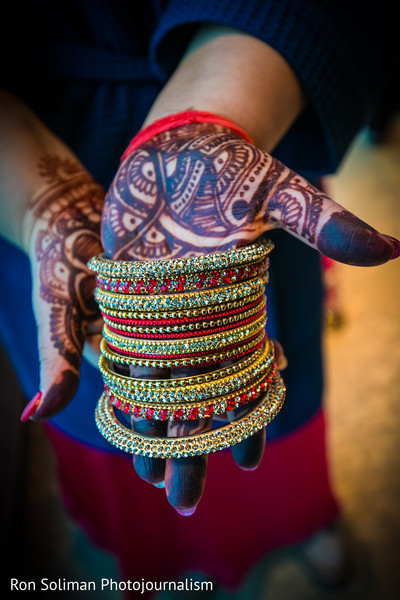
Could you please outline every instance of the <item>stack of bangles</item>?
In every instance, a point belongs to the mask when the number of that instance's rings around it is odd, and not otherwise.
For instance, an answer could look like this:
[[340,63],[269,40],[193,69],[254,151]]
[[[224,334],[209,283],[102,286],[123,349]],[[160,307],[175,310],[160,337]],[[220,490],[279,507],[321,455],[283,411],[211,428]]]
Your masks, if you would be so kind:
[[[176,458],[210,453],[229,447],[247,438],[265,426],[279,411],[283,403],[286,390],[274,362],[274,348],[266,334],[266,300],[264,292],[268,277],[269,254],[273,247],[272,241],[261,240],[239,249],[188,258],[138,262],[114,261],[99,255],[90,260],[88,266],[97,276],[95,295],[104,320],[103,335],[99,365],[105,388],[96,408],[96,423],[102,435],[115,446],[127,452],[151,457]],[[117,415],[164,421],[184,421],[225,414],[249,403],[249,408],[245,415],[233,420],[228,414],[228,422],[220,427],[183,437],[155,437],[138,433],[126,427]],[[128,376],[136,366],[163,369],[206,367],[208,372],[197,375],[167,379],[145,379]],[[228,360],[227,366],[217,365]]]

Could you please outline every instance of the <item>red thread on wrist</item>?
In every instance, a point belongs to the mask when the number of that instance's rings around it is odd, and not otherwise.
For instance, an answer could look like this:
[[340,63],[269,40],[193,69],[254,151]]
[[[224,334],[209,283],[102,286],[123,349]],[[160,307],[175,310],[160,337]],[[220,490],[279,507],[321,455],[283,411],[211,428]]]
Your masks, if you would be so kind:
[[121,163],[137,148],[158,134],[178,127],[184,125],[196,123],[210,123],[220,125],[228,128],[248,142],[255,146],[253,141],[245,131],[235,123],[224,117],[210,112],[202,111],[186,111],[167,116],[155,121],[143,129],[132,139],[121,158]]

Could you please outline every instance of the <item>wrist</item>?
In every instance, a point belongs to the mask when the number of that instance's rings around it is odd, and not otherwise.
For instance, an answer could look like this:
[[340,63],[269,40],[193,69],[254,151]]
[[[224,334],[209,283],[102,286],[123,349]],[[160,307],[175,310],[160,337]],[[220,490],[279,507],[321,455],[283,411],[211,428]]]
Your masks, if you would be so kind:
[[249,134],[259,148],[270,152],[283,136],[300,113],[305,103],[304,95],[298,80],[285,60],[272,48],[260,40],[241,32],[218,26],[204,26],[199,29],[181,62],[153,106],[144,124],[146,126],[153,121],[171,114],[191,109],[212,112],[223,116],[236,123]]
[[145,126],[131,141],[122,156],[121,163],[137,148],[151,139],[160,134],[185,125],[204,124],[214,125],[225,128],[242,139],[254,145],[253,141],[247,133],[236,123],[220,115],[211,112],[192,110],[188,110],[162,117]]

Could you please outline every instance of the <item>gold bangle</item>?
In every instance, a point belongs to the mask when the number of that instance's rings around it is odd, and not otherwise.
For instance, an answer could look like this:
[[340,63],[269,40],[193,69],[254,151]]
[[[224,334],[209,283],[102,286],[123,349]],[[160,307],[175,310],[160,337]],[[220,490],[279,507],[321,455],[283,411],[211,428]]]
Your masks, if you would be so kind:
[[142,400],[136,402],[126,399],[105,386],[105,393],[108,398],[115,408],[122,410],[126,414],[130,414],[136,417],[152,420],[160,420],[179,421],[199,419],[213,415],[220,415],[235,409],[259,398],[268,388],[268,384],[270,384],[275,373],[275,369],[273,368],[268,372],[258,376],[255,380],[243,386],[237,391],[210,399],[194,402],[177,402],[165,404],[161,404]]
[[[261,357],[269,354],[269,346],[267,345],[255,350],[251,353],[233,363],[221,368],[201,374],[171,379],[138,379],[127,377],[132,382],[138,381],[138,387],[145,390],[150,389],[153,384],[156,387],[157,393],[163,393],[163,390],[177,389],[181,386],[199,385],[224,378],[233,375],[239,371],[244,369],[251,365]],[[113,375],[116,375],[110,368],[107,363],[110,359],[103,353],[98,361],[103,360],[102,365],[107,364],[107,368]],[[123,377],[121,374],[117,377]]]
[[274,246],[270,240],[262,239],[243,247],[229,251],[212,253],[205,255],[176,259],[168,259],[153,261],[119,261],[106,258],[104,254],[93,257],[88,263],[89,268],[100,276],[121,279],[132,278],[136,279],[157,277],[161,278],[171,274],[184,274],[221,269],[227,269],[263,260],[270,253]]
[[[261,331],[259,335],[255,337],[250,341],[236,346],[227,350],[224,350],[217,353],[188,358],[165,358],[161,359],[155,358],[140,358],[133,356],[123,356],[114,352],[109,348],[105,339],[103,337],[100,343],[100,351],[107,359],[119,364],[156,368],[176,368],[209,365],[241,357],[248,354],[260,346],[263,342],[266,336],[264,331]],[[269,344],[267,339],[265,344]]]
[[142,339],[122,336],[111,331],[105,323],[103,329],[103,335],[109,345],[111,344],[117,351],[128,352],[134,352],[135,354],[168,355],[188,355],[200,352],[214,352],[231,345],[239,343],[252,337],[266,327],[266,317],[265,312],[251,323],[246,325],[228,330],[216,334],[183,339],[157,340]]
[[239,283],[220,288],[207,290],[202,290],[198,292],[187,292],[180,294],[150,295],[142,295],[128,296],[111,292],[106,292],[98,288],[95,289],[95,300],[101,305],[118,310],[128,310],[134,307],[138,310],[146,311],[151,310],[156,311],[177,310],[189,308],[196,308],[218,304],[230,300],[236,300],[245,298],[257,292],[261,293],[268,281],[268,274],[264,276],[258,277],[249,280],[243,283]]
[[201,333],[207,334],[208,329],[216,327],[224,327],[229,325],[233,325],[238,322],[249,318],[266,308],[265,296],[263,296],[262,301],[250,309],[227,317],[220,317],[216,316],[214,320],[203,321],[185,322],[177,325],[147,326],[139,326],[127,325],[115,321],[103,315],[104,322],[110,327],[120,332],[124,332],[142,334],[146,335],[151,334],[170,334],[196,331],[200,334]]
[[99,302],[99,307],[102,313],[107,316],[126,319],[153,320],[183,318],[187,317],[190,318],[211,315],[218,316],[218,313],[238,309],[257,300],[261,299],[265,295],[255,292],[247,297],[236,301],[229,301],[214,305],[203,307],[199,307],[195,309],[181,309],[177,311],[154,311],[148,310],[144,311],[126,310],[114,310]]
[[277,372],[263,399],[253,407],[251,411],[244,416],[221,427],[197,434],[176,438],[166,438],[147,436],[133,431],[125,427],[116,419],[113,408],[106,396],[103,393],[98,402],[95,413],[96,424],[100,432],[107,441],[124,452],[150,457],[167,458],[178,458],[206,454],[227,448],[246,439],[267,425],[276,415],[283,405],[286,389],[278,372]]
[[205,381],[203,376],[164,380],[146,380],[129,377],[117,374],[111,371],[104,356],[100,356],[99,367],[104,382],[113,393],[130,402],[139,403],[143,402],[151,404],[155,403],[160,404],[184,402],[197,402],[235,392],[266,373],[272,365],[274,358],[273,344],[268,348],[264,348],[260,355],[256,350],[257,357],[250,364],[235,370],[228,368],[220,371],[220,376]]

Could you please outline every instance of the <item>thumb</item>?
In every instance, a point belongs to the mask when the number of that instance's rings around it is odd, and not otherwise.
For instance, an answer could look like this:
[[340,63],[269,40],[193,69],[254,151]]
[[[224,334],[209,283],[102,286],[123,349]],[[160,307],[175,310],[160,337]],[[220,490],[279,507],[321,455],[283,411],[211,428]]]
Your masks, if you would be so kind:
[[351,265],[364,266],[373,266],[382,264],[400,255],[400,242],[394,238],[380,233],[339,204],[302,177],[276,161],[275,172],[280,172],[279,181],[268,198],[265,217],[268,222],[276,227],[282,227],[309,245],[315,248],[323,254],[337,261]]

